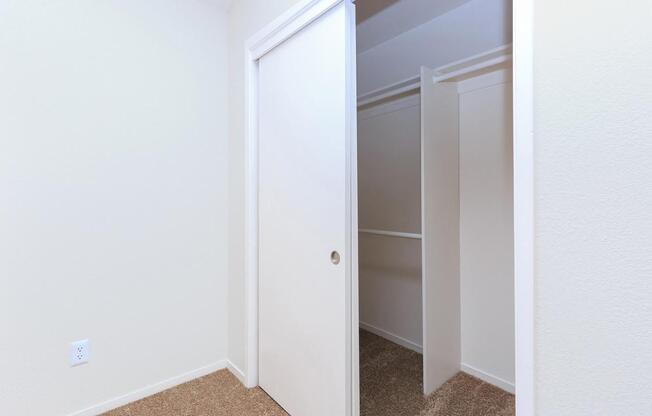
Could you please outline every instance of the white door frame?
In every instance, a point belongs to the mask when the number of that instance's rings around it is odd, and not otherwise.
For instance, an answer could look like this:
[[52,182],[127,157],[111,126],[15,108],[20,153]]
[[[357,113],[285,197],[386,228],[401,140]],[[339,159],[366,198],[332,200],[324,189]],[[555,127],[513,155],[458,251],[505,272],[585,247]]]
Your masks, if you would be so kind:
[[[246,92],[245,113],[246,117],[245,206],[245,284],[246,320],[245,385],[250,388],[258,385],[258,214],[258,64],[261,57],[336,6],[344,2],[347,7],[354,7],[351,0],[301,0],[289,10],[264,28],[248,40],[245,48]],[[357,225],[357,182],[356,99],[355,95],[356,87],[355,49],[349,45],[347,51],[349,55],[349,64],[347,68],[347,100],[351,105],[347,116],[348,144],[348,154],[347,167],[349,179],[347,201],[347,244],[345,258],[349,267],[347,274],[348,283],[347,288],[347,339],[350,346],[347,356],[347,367],[351,369],[350,376],[347,382],[347,415],[357,416],[359,409],[358,320]],[[355,28],[354,13],[350,13],[351,18],[346,29],[350,32],[347,37],[355,44]]]
[[[533,39],[534,0],[514,0],[513,15],[514,152],[514,205],[516,353],[516,416],[535,416],[534,319],[534,155],[533,112],[534,108]],[[266,53],[343,1],[351,0],[301,0],[293,7],[260,31],[247,42],[245,50],[246,88],[245,112],[246,116],[245,221],[246,336],[245,383],[248,388],[258,385],[258,141],[258,100],[258,59]],[[351,367],[351,414],[355,416],[359,413],[358,300],[357,251],[357,232],[350,232],[351,279],[350,292],[351,319],[350,330],[351,347],[349,359]],[[356,145],[353,139],[350,150],[352,180],[351,189],[351,230],[357,230]],[[355,66],[348,68],[351,76],[350,92],[355,93]],[[349,123],[355,138],[355,116]],[[355,36],[355,22],[351,22],[351,35]],[[355,98],[350,112],[355,115]]]
[[515,354],[516,366],[515,383],[517,416],[535,416],[535,395],[534,292],[534,125],[533,121],[534,109],[534,73],[533,48],[534,0],[513,0],[513,91],[514,141],[513,145],[514,193],[514,263],[515,285],[515,327],[516,343]]

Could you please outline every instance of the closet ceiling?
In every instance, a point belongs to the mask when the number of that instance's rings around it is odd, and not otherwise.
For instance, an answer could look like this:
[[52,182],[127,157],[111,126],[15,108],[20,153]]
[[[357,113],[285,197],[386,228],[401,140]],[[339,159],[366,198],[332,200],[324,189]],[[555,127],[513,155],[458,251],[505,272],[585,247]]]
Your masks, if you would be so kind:
[[220,8],[225,11],[228,10],[233,2],[233,0],[214,0],[215,4]]
[[382,43],[406,31],[429,21],[471,0],[356,0],[358,27],[357,41],[358,52],[362,52]]
[[[371,1],[394,2],[389,6],[377,12],[358,25],[358,50],[357,61],[358,79],[357,86],[359,95],[402,81],[416,77],[420,72],[420,67],[437,68],[511,43],[512,21],[512,0],[358,0],[363,13],[370,13],[374,8],[366,8],[365,3]],[[441,13],[432,19],[429,15]],[[446,8],[457,6],[445,12]]]

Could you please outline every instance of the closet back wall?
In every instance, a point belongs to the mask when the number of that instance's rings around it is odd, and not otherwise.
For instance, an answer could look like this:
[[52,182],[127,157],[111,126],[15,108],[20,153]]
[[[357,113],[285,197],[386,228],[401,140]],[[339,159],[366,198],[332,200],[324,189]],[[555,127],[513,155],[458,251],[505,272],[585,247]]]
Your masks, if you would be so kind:
[[[420,109],[418,96],[413,96],[359,112],[358,127],[359,223],[360,229],[374,229],[421,234],[420,147]],[[371,330],[412,349],[420,350],[422,342],[421,244],[419,240],[366,234],[361,232],[359,242],[360,320],[362,328]]]
[[506,69],[473,78],[459,83],[460,129],[460,241],[462,369],[511,391],[514,381],[514,313],[512,143],[512,93],[511,74]]

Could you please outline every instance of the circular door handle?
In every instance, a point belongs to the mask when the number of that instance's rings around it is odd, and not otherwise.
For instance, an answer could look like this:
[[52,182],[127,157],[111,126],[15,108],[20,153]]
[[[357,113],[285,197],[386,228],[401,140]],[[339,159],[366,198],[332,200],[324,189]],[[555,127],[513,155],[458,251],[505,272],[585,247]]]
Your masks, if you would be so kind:
[[339,264],[340,262],[340,254],[336,251],[332,251],[330,256],[331,262],[335,265]]

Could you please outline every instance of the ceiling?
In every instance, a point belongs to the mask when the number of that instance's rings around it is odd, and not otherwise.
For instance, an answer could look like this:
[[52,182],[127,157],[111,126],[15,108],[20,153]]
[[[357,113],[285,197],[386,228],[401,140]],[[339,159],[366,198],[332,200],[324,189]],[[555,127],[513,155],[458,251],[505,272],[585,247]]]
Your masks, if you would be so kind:
[[400,0],[356,0],[356,15],[358,24],[366,20],[377,13]]
[[356,6],[358,27],[357,36],[357,47],[359,53],[369,49],[397,36],[406,31],[423,24],[471,0],[356,0]]
[[219,7],[224,10],[228,10],[230,7],[233,0],[214,0],[215,2],[218,6]]

